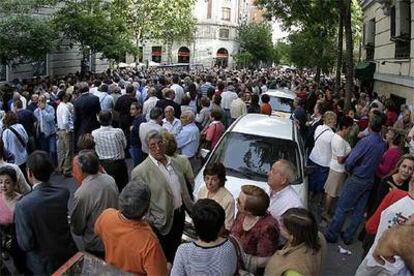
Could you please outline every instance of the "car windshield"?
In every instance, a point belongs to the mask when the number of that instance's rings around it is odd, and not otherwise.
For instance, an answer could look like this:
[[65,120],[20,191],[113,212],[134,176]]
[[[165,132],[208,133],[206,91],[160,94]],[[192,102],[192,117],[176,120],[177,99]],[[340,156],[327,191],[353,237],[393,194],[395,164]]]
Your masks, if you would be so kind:
[[[292,141],[275,138],[265,137],[240,133],[234,132],[230,132],[225,136],[211,156],[209,163],[216,162],[222,162],[226,169],[227,175],[231,176],[240,177],[257,181],[267,181],[267,175],[273,163],[280,159],[286,159],[292,162],[299,169],[299,154],[297,144]],[[297,175],[301,177],[300,168]]]
[[285,98],[280,97],[270,96],[270,104],[272,108],[273,111],[277,111],[281,112],[292,113],[293,111],[293,99]]

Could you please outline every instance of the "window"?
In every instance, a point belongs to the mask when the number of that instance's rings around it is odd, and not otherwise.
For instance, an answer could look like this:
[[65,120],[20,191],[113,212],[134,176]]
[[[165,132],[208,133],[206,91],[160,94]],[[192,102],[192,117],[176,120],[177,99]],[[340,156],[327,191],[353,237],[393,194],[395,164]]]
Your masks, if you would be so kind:
[[396,14],[396,10],[394,5],[392,8],[391,6],[390,17],[390,33],[391,39],[395,37],[396,31]]
[[391,40],[395,42],[395,59],[405,59],[410,57],[410,51],[411,25],[411,15],[410,2],[407,0],[399,0],[401,1],[396,1],[396,5],[392,7],[390,16],[391,24]]
[[[257,181],[267,181],[267,173],[271,168],[272,164],[279,159],[286,159],[292,162],[298,168],[300,168],[299,151],[297,144],[292,141],[268,137],[264,137],[253,135],[234,132],[229,132],[222,140],[214,151],[208,163],[217,162],[222,162],[226,169],[226,174],[232,176],[241,177]],[[298,169],[298,173],[300,174],[302,170]]]
[[5,64],[0,64],[0,81],[7,81],[7,68]]
[[229,29],[219,29],[219,38],[222,39],[229,39],[229,33],[230,33]]
[[375,33],[376,31],[375,18],[373,18],[365,23],[363,26],[364,44],[366,52],[366,60],[372,60],[374,59],[375,51]]
[[159,63],[161,62],[162,52],[162,47],[160,46],[154,46],[156,47],[152,47],[152,61],[155,62]]
[[32,63],[33,71],[33,76],[46,76],[47,74],[47,56],[44,56],[46,57],[42,60],[35,62]]
[[139,56],[138,60],[141,64],[143,61],[143,47],[141,46],[140,45],[139,50],[138,56]]
[[410,34],[411,16],[410,1],[406,0],[399,0],[401,1],[396,1],[395,12],[395,36],[401,38],[410,39]]
[[222,7],[222,17],[221,19],[223,20],[230,21],[231,13],[231,9],[226,7]]
[[365,24],[364,25],[364,45],[367,46],[375,46],[375,18],[374,18],[370,20]]
[[401,40],[397,40],[396,42],[395,40],[395,58],[398,59],[406,59],[410,57],[410,41]]
[[207,7],[207,19],[211,19],[212,15],[212,0],[208,0]]

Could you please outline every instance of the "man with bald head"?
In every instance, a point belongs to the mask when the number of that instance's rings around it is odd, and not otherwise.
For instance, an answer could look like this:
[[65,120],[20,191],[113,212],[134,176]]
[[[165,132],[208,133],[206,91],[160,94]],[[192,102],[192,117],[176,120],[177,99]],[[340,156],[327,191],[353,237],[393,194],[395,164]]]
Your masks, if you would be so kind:
[[268,209],[272,216],[280,222],[281,217],[288,209],[304,207],[302,202],[299,196],[296,192],[290,185],[296,178],[296,168],[289,160],[281,159],[273,163],[271,170],[268,173],[268,183],[270,190],[270,204]]
[[165,117],[162,122],[164,123],[162,125],[164,129],[165,129],[170,133],[174,134],[175,135],[180,132],[182,127],[181,122],[180,120],[174,117],[175,112],[174,107],[170,106],[165,107],[164,112]]
[[97,120],[97,115],[101,111],[101,107],[99,102],[99,98],[89,93],[89,85],[85,82],[81,82],[79,86],[79,92],[82,94],[75,100],[74,104],[75,118],[74,122],[75,142],[77,142],[79,137],[83,134],[91,132],[99,127],[99,124]]
[[200,133],[198,128],[194,122],[195,116],[193,112],[189,110],[185,110],[187,111],[182,112],[180,119],[181,119],[182,129],[176,136],[177,144],[177,148],[182,151],[180,153],[184,155],[191,160],[192,158],[196,157],[197,152],[198,150],[200,137]]

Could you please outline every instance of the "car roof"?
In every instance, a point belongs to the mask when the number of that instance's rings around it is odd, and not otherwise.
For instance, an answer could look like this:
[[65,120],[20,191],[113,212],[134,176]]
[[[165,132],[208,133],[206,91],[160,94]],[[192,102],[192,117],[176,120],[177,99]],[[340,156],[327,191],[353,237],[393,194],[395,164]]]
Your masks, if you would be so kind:
[[287,118],[272,116],[261,114],[247,114],[242,116],[228,132],[237,132],[241,133],[267,137],[278,138],[288,140],[293,140],[293,123],[291,119]]
[[266,92],[264,94],[275,97],[286,98],[294,100],[296,96],[296,94],[292,91],[288,89],[281,88],[279,89],[270,89]]

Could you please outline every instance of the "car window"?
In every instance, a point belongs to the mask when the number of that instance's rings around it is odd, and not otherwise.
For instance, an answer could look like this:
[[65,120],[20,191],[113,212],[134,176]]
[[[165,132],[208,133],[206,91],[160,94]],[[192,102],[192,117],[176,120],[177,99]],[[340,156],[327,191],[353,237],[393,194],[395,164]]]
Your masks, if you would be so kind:
[[277,111],[281,112],[292,113],[293,111],[293,101],[292,99],[279,97],[271,96],[270,99],[270,104],[271,106],[273,111]]
[[245,134],[234,132],[228,132],[225,136],[211,156],[209,163],[214,162],[222,162],[226,169],[227,175],[245,178],[260,181],[266,181],[268,172],[274,162],[280,159],[286,159],[292,162],[296,167],[298,176],[302,177],[300,168],[300,164],[298,148],[296,143],[288,140]]

